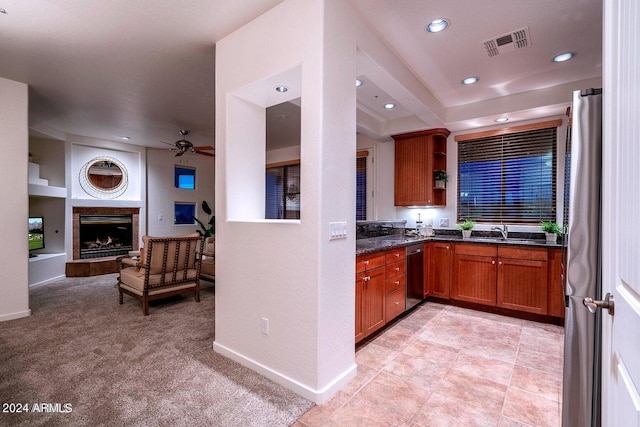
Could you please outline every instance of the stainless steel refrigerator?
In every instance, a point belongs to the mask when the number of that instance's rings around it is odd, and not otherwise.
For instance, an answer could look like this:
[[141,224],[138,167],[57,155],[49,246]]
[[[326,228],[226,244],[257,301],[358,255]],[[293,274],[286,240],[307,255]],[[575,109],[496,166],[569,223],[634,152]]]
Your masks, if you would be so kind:
[[576,90],[573,94],[570,163],[570,182],[564,272],[566,276],[565,297],[565,342],[563,386],[563,427],[600,426],[600,310],[593,314],[582,304],[585,297],[601,299],[601,270],[600,253],[601,217],[602,97],[602,89],[590,89],[583,92]]

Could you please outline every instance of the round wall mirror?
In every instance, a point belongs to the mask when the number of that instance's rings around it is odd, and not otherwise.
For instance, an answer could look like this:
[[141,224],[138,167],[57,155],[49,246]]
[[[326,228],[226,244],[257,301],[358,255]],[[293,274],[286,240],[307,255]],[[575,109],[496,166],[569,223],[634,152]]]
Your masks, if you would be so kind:
[[120,161],[114,158],[106,156],[101,156],[93,159],[86,163],[81,169],[79,178],[81,186],[85,192],[94,197],[99,198],[114,198],[120,196],[126,191],[128,184],[128,177],[126,168]]

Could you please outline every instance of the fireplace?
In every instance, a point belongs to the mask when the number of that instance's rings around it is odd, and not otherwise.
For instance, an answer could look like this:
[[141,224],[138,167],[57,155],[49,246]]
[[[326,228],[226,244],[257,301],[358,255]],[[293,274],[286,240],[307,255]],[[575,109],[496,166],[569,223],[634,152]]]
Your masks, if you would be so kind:
[[73,260],[88,260],[104,258],[112,258],[121,255],[125,255],[132,251],[139,250],[138,240],[139,236],[139,208],[82,207],[73,207]]
[[133,222],[132,215],[80,215],[79,221],[80,259],[86,259],[124,255],[133,250]]

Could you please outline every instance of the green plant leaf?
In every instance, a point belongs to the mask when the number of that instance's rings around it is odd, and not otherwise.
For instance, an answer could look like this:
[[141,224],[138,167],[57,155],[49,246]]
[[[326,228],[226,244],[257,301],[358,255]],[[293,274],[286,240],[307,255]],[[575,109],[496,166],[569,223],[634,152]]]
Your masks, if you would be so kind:
[[208,201],[203,201],[201,206],[203,211],[208,215],[211,215],[212,213],[212,211],[207,202]]

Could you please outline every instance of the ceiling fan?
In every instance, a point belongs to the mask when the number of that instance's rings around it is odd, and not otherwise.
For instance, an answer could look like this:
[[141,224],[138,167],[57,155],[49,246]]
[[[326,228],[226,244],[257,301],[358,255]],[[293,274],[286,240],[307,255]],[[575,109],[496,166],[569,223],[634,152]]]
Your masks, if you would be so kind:
[[164,142],[165,144],[172,145],[171,151],[176,151],[175,157],[184,155],[187,152],[199,154],[211,157],[215,157],[215,154],[207,152],[208,151],[216,150],[211,146],[195,146],[189,141],[185,139],[189,132],[190,131],[182,129],[179,132],[183,139],[181,139],[172,144]]

